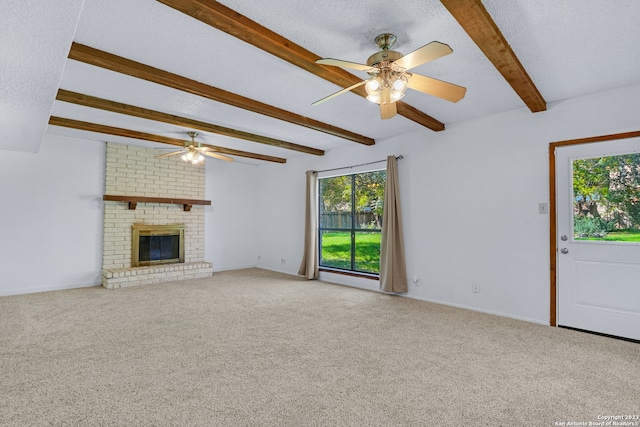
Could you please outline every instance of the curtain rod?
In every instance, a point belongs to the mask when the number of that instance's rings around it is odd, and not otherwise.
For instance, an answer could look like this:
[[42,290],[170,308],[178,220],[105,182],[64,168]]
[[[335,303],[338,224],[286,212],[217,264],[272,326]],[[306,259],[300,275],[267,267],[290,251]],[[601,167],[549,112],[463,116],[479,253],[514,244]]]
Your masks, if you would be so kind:
[[[326,172],[344,169],[350,169],[356,167],[368,165],[377,163],[386,162],[387,160],[388,159],[385,159],[381,160],[364,163],[348,166],[329,169],[321,170],[316,171],[317,173]],[[398,155],[400,156],[396,156],[396,160],[400,160],[403,159],[403,155]]]

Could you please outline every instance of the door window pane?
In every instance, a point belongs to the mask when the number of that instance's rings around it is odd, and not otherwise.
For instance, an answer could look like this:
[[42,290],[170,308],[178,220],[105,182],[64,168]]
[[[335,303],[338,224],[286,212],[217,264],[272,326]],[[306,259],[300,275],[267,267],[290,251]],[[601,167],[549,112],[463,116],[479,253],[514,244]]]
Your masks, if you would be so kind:
[[623,155],[573,160],[572,164],[573,182],[573,205],[574,239],[579,240],[586,240],[628,242],[640,242],[640,154],[627,154]]

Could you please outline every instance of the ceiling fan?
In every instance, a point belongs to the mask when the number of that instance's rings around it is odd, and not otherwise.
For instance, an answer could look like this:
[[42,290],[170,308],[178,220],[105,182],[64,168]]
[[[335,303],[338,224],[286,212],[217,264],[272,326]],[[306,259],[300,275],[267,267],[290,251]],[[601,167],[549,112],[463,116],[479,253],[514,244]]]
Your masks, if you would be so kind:
[[191,142],[185,141],[184,145],[184,149],[156,156],[154,158],[162,158],[182,154],[181,159],[186,162],[196,165],[203,163],[206,155],[212,157],[227,161],[234,161],[231,157],[226,156],[216,153],[211,147],[203,147],[200,142],[195,142],[195,137],[199,135],[197,132],[191,131],[186,133],[191,137]]
[[312,105],[316,105],[363,85],[367,93],[367,99],[380,105],[381,119],[388,119],[396,115],[397,111],[395,102],[403,97],[407,87],[452,102],[457,102],[465,96],[466,88],[450,83],[407,71],[411,69],[454,52],[448,45],[434,41],[404,56],[399,52],[390,50],[398,38],[392,34],[386,33],[375,37],[375,43],[382,50],[368,57],[366,64],[357,63],[329,58],[319,59],[315,63],[358,70],[367,72],[371,77],[314,102]]

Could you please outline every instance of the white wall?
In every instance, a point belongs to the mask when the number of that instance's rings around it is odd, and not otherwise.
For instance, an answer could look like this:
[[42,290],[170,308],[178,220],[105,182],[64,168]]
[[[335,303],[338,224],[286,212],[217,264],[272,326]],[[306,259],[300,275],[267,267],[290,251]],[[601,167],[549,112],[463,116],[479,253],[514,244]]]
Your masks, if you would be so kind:
[[[392,154],[405,156],[399,163],[408,273],[419,277],[419,287],[410,283],[409,296],[547,324],[549,317],[548,215],[538,215],[538,203],[548,201],[548,143],[553,141],[636,130],[640,129],[640,84],[548,105],[548,112],[533,114],[524,109],[448,126],[445,132],[424,131],[381,141],[371,148],[355,144],[344,149],[330,151],[323,157],[301,155],[284,165],[249,166],[238,162],[207,161],[205,198],[212,200],[212,206],[205,208],[205,258],[217,271],[258,265],[265,268],[296,274],[301,258],[304,209],[304,172],[309,169],[325,169],[383,159]],[[0,151],[0,295],[95,285],[100,284],[104,173],[104,144],[48,135],[39,154]],[[325,280],[373,289],[378,287],[375,281],[323,274]],[[471,293],[471,284],[479,283],[481,293]]]
[[[292,160],[285,166],[261,167],[263,217],[268,225],[263,230],[260,267],[296,274],[301,257],[304,210],[304,171],[308,169],[324,169],[382,159],[391,154],[404,156],[399,165],[408,274],[419,276],[419,286],[410,285],[409,296],[546,324],[549,320],[549,215],[538,214],[538,203],[548,202],[548,145],[552,141],[615,133],[640,129],[640,84],[549,105],[546,112],[532,114],[525,108],[471,121],[449,125],[446,131],[437,133],[425,131],[377,142],[375,147],[354,146],[329,152],[322,159],[307,157]],[[376,289],[376,282],[323,273],[322,279]],[[480,286],[480,293],[470,292],[474,282]]]
[[205,199],[213,201],[211,206],[205,206],[205,261],[212,263],[215,271],[244,268],[256,266],[258,261],[260,232],[266,223],[263,217],[263,209],[258,200],[260,183],[258,166],[243,164],[239,157],[237,162],[231,163],[219,160],[207,159],[206,167]]
[[[103,206],[102,197],[105,191],[105,145],[101,142],[82,140],[61,136],[47,135],[38,154],[0,150],[0,274],[0,295],[6,295],[100,285],[102,270]],[[206,199],[212,200],[212,206],[205,207],[205,260],[212,263],[215,271],[255,266],[258,260],[260,232],[264,223],[258,198],[260,181],[258,167],[245,164],[208,160],[206,166]]]
[[99,285],[101,277],[102,234],[102,197],[104,190],[104,145],[93,141],[77,140],[47,135],[38,154],[7,151],[0,151],[0,289],[0,295],[16,294],[77,287]]

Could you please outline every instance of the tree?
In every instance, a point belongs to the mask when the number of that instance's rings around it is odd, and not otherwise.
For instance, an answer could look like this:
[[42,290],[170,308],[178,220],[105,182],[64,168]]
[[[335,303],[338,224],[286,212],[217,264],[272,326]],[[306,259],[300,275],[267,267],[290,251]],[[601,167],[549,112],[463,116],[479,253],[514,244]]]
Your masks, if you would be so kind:
[[626,223],[626,226],[636,227],[640,225],[640,154],[632,154],[628,155],[612,157],[616,162],[610,171],[610,189],[608,197],[609,203],[615,207],[614,212],[619,223]]
[[384,200],[384,192],[386,173],[385,171],[375,171],[356,175],[356,210],[360,212],[375,210],[378,202]]
[[386,171],[375,171],[356,175],[356,212],[370,212],[373,214],[376,228],[381,228],[382,224],[382,219],[384,200],[384,193],[386,177]]
[[328,178],[320,179],[320,208],[321,212],[330,212],[351,211],[351,177],[347,175]]
[[576,215],[585,216],[589,214],[594,217],[601,217],[598,208],[598,201],[607,197],[609,190],[609,175],[606,158],[592,158],[588,159],[581,159],[573,161],[573,190]]
[[[381,208],[378,203],[384,199],[384,187],[386,171],[375,171],[365,173],[355,174],[355,208],[356,212],[364,212]],[[321,209],[325,212],[336,212],[340,211],[351,210],[351,199],[353,175],[345,175],[328,178],[320,179]]]
[[[358,222],[369,224],[375,221],[374,225],[380,228],[383,207],[386,171],[375,171],[365,173],[353,174],[320,179],[320,205],[321,221],[325,218],[327,223],[345,224],[342,213],[358,213],[367,215],[361,216]],[[366,218],[369,213],[374,216]]]
[[636,227],[640,225],[640,154],[630,154],[624,155],[585,159],[578,159],[573,162],[573,178],[574,206],[576,217],[586,217],[600,218],[604,212],[607,221],[615,220],[620,228]]

